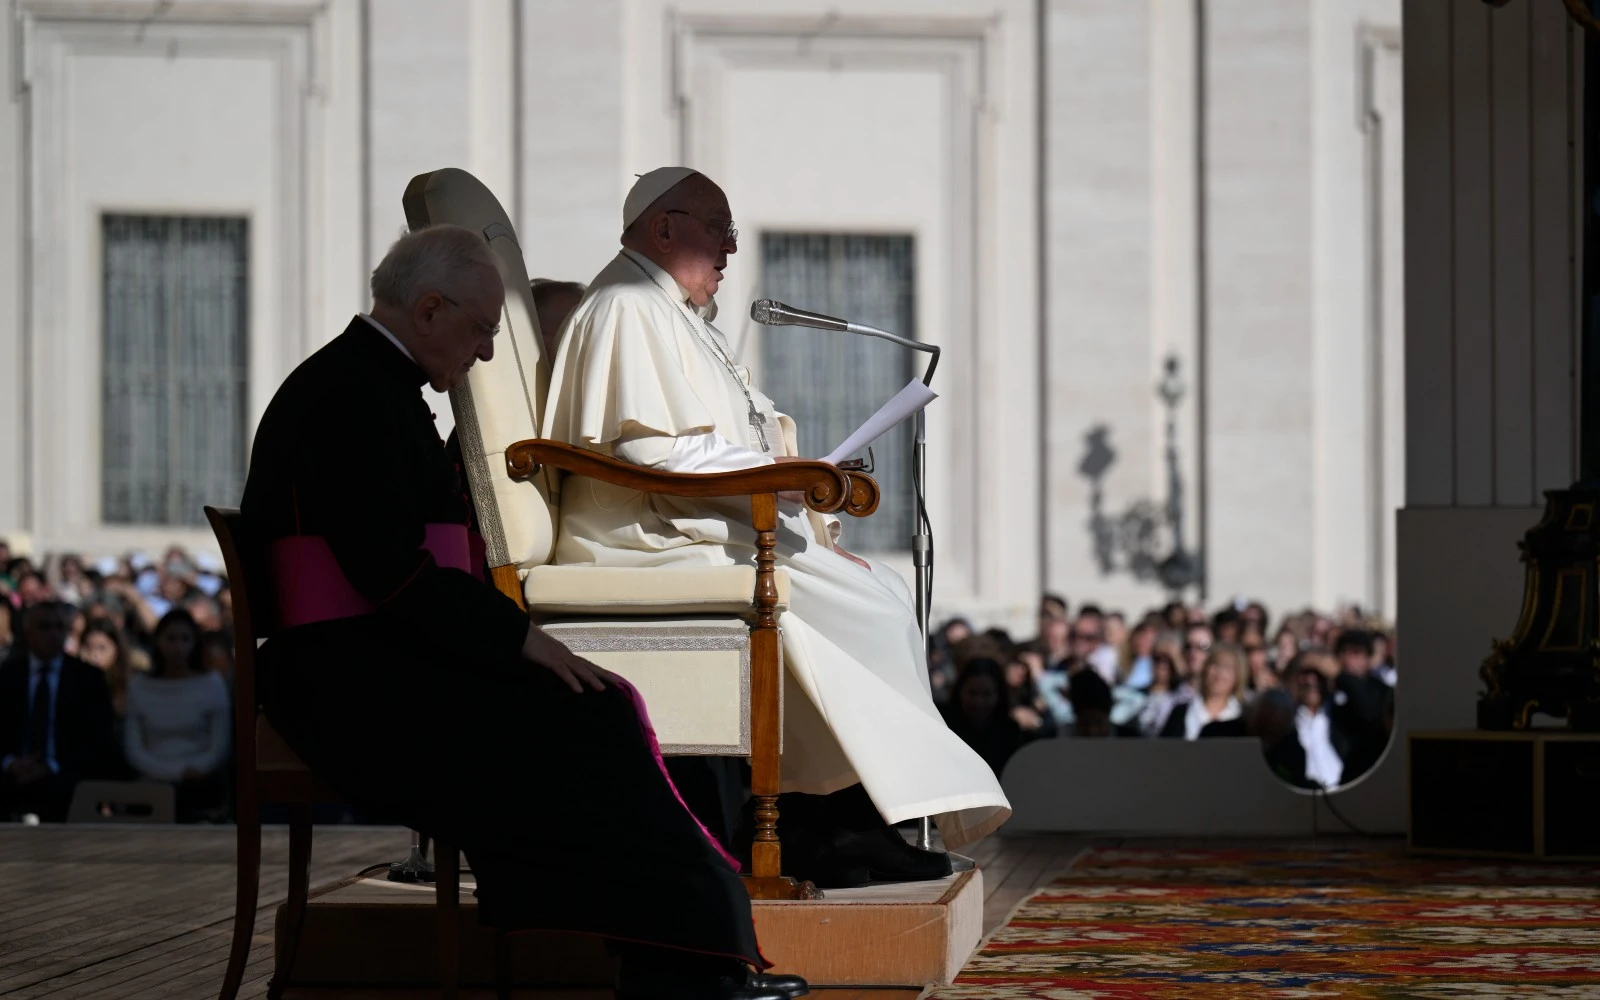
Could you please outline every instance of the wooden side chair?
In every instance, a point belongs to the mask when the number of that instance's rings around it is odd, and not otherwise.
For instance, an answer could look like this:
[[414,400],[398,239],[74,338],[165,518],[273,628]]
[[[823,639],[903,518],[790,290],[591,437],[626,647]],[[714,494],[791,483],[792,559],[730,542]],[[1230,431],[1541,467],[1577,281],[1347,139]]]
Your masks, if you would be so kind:
[[[284,742],[261,711],[257,691],[255,655],[258,642],[274,633],[272,607],[267,591],[248,575],[241,553],[252,548],[239,510],[208,506],[204,509],[221,549],[232,593],[235,634],[234,746],[236,758],[237,866],[236,905],[231,950],[219,1000],[235,1000],[240,988],[254,931],[259,889],[261,850],[261,807],[268,803],[287,804],[290,814],[289,881],[283,939],[278,942],[274,972],[267,993],[274,1000],[288,987],[308,904],[313,804],[341,801]],[[452,846],[435,843],[440,987],[447,1000],[457,996],[459,939],[459,852]]]

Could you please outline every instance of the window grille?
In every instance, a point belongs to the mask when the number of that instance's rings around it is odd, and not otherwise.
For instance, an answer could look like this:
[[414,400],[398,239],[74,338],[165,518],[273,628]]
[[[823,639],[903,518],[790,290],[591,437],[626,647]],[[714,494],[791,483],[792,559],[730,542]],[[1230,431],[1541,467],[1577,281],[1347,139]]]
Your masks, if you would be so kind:
[[102,520],[109,524],[204,525],[204,504],[236,504],[242,493],[246,465],[248,345],[248,222],[241,218],[107,214],[102,217],[103,253],[102,430]]
[[[796,419],[801,453],[809,457],[823,456],[914,376],[916,354],[885,341],[823,331],[791,329],[762,332],[762,387],[782,411]],[[911,237],[767,232],[761,239],[762,287],[761,295],[804,309],[841,317],[915,338],[913,241]],[[866,519],[847,519],[846,547],[863,552],[908,551],[914,523],[914,499],[910,473],[913,425],[907,421],[874,444],[875,476],[882,490],[879,511]]]

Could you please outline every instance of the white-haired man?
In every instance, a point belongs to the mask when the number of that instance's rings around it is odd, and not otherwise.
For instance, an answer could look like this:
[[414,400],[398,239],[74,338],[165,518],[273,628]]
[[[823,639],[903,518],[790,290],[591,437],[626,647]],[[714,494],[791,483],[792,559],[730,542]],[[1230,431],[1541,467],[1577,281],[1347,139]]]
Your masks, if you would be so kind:
[[780,1000],[805,992],[803,980],[762,976],[748,897],[736,873],[681,805],[648,743],[633,703],[609,675],[536,629],[517,605],[483,582],[470,555],[464,487],[440,440],[419,387],[449,390],[476,361],[491,359],[505,290],[483,238],[465,229],[440,225],[401,237],[372,275],[373,308],[293,372],[269,404],[258,431],[242,508],[257,549],[257,577],[271,582],[281,629],[260,650],[266,713],[291,747],[348,801],[462,847],[477,879],[480,917],[493,926],[589,932],[615,941],[622,958],[618,997]]
[[[786,873],[832,887],[870,880],[931,878],[950,874],[946,858],[913,851],[883,823],[936,814],[947,846],[958,847],[994,830],[1010,814],[1007,801],[988,765],[948,729],[932,702],[923,646],[905,583],[892,570],[841,548],[839,521],[784,504],[778,554],[791,582],[791,608],[781,616],[783,654],[788,669],[780,821]],[[545,424],[547,436],[673,473],[725,471],[797,459],[795,427],[753,384],[714,324],[715,295],[738,238],[726,196],[707,176],[686,167],[668,167],[642,175],[624,202],[622,251],[597,277],[567,324],[553,370]],[[747,500],[681,500],[579,479],[563,487],[557,562],[631,566],[751,563],[756,549]]]

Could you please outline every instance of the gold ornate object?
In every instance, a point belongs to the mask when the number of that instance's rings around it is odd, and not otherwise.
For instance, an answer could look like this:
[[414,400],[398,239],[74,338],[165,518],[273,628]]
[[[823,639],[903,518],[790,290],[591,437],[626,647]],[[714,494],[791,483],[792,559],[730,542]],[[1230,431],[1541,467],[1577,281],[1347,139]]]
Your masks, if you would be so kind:
[[1563,0],[1569,17],[1590,33],[1600,36],[1600,19],[1597,19],[1585,0]]
[[1600,533],[1600,491],[1576,488],[1548,491],[1545,516],[1518,542],[1525,569],[1525,590],[1521,613],[1510,640],[1496,640],[1479,673],[1485,687],[1478,704],[1478,727],[1490,730],[1527,729],[1535,711],[1563,719],[1571,729],[1600,732]]

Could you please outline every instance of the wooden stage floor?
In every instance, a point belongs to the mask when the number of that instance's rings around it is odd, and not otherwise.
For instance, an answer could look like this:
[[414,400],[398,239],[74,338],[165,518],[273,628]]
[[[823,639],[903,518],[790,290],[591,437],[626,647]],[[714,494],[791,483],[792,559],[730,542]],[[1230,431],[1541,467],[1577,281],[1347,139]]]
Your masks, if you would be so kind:
[[[24,827],[0,823],[0,997],[103,1000],[199,1000],[216,997],[226,961],[234,902],[234,835],[231,827],[65,826]],[[1069,865],[1090,839],[1060,835],[1001,835],[986,839],[972,852],[985,871],[985,933],[999,925],[1020,901]],[[311,884],[314,888],[350,875],[368,865],[404,857],[409,836],[403,829],[318,827],[314,840]],[[264,832],[262,879],[254,947],[241,998],[264,998],[271,968],[273,911],[284,897],[288,838],[281,828]],[[286,997],[312,1000],[437,997],[436,991],[380,991],[290,990]],[[914,1000],[914,990],[825,989],[813,991],[822,1000]],[[604,1000],[609,991],[524,991],[516,996],[544,1000]],[[489,997],[491,992],[467,990],[463,998]]]

